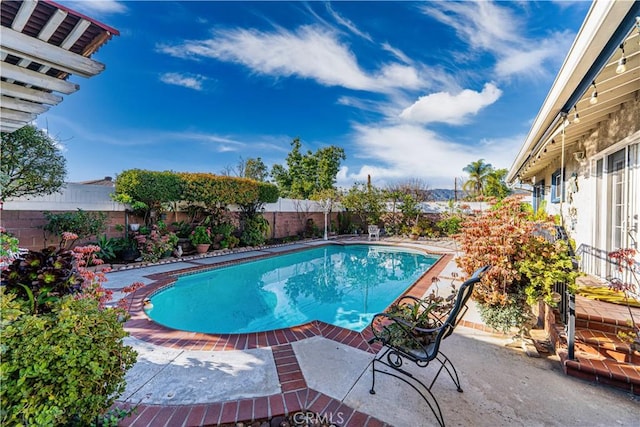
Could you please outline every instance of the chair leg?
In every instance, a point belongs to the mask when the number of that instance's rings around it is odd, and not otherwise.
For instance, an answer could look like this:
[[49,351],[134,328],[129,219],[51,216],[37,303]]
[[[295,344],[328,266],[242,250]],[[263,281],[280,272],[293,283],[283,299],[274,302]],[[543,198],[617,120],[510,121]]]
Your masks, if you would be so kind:
[[[458,392],[463,392],[463,389],[461,387],[459,377],[457,371],[452,363],[448,357],[441,352],[438,352],[438,356],[436,358],[440,363],[441,365],[436,375],[431,383],[430,388],[432,387],[439,374],[442,370],[444,368],[454,383],[456,387]],[[446,366],[449,364],[450,368]]]
[[[403,361],[395,351],[391,352],[398,357],[397,362],[391,362],[391,355],[389,354],[392,349],[389,348],[379,356],[375,357],[372,363],[372,387],[369,394],[376,394],[374,389],[375,383],[375,373],[379,372],[399,379],[414,389],[423,399],[427,404],[437,420],[440,427],[445,427],[444,421],[441,409],[437,400],[431,391],[431,387],[427,387],[424,383],[409,372],[401,368]],[[392,369],[391,371],[384,370],[376,368],[376,362],[380,363]],[[386,355],[387,360],[384,359]]]

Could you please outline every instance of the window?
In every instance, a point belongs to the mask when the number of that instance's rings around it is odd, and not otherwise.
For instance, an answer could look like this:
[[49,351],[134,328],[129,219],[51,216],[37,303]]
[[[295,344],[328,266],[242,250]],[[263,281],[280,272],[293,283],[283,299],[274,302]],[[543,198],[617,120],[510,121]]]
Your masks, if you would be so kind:
[[563,176],[562,169],[559,169],[553,173],[551,177],[551,203],[559,203],[561,200],[564,201],[563,182]]

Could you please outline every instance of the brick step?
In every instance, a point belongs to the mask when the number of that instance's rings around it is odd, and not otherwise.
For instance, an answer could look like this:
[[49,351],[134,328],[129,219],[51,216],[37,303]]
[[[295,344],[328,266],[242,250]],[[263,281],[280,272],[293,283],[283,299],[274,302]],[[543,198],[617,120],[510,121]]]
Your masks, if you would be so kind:
[[596,330],[616,335],[620,332],[631,332],[632,330],[627,320],[613,319],[583,314],[578,312],[576,316],[575,324],[576,328],[594,330]]
[[567,375],[617,388],[631,393],[640,396],[640,366],[615,360],[589,353],[585,353],[581,351],[576,351],[574,360],[567,360],[568,355],[566,348],[557,349],[557,353],[560,357],[564,371]]
[[634,350],[630,344],[621,340],[616,334],[609,333],[599,330],[583,329],[581,328],[576,330],[575,339],[575,350],[581,352],[615,360],[619,362],[631,363],[640,366],[640,352]]

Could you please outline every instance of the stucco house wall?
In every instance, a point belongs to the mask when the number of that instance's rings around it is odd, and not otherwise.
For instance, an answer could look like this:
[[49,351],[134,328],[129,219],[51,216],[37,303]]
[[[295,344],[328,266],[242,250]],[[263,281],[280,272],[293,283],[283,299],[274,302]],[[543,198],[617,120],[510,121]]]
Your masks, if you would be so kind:
[[[553,202],[551,191],[552,175],[561,168],[561,157],[554,158],[536,178],[536,182],[545,181],[545,198],[547,212],[554,215],[562,213],[563,223],[570,238],[575,240],[582,270],[588,273],[604,277],[611,272],[603,268],[602,261],[607,255],[607,251],[618,249],[607,245],[607,230],[603,229],[604,218],[598,216],[598,203],[601,211],[607,210],[606,215],[612,215],[612,207],[602,189],[604,178],[598,178],[597,162],[626,147],[637,147],[640,142],[640,97],[622,105],[620,110],[610,114],[609,119],[600,123],[576,145],[565,150],[564,201]],[[628,207],[629,235],[623,243],[627,246],[637,245],[638,238],[638,215],[640,211],[640,169],[639,149],[629,149],[631,167],[625,173],[625,179],[628,185],[625,196]],[[583,160],[576,160],[573,154],[577,152],[584,152]],[[571,179],[575,173],[575,186]],[[597,188],[599,179],[601,188]]]

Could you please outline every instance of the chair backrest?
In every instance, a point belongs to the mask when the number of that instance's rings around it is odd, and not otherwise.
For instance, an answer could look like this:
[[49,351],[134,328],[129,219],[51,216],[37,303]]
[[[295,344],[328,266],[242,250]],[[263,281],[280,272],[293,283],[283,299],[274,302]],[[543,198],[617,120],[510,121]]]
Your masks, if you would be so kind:
[[430,359],[437,355],[441,341],[451,335],[456,326],[466,312],[466,304],[471,296],[475,285],[477,283],[481,280],[483,275],[492,267],[488,265],[480,268],[474,272],[472,276],[461,285],[458,291],[454,305],[443,325],[438,333],[433,346],[430,350]]

